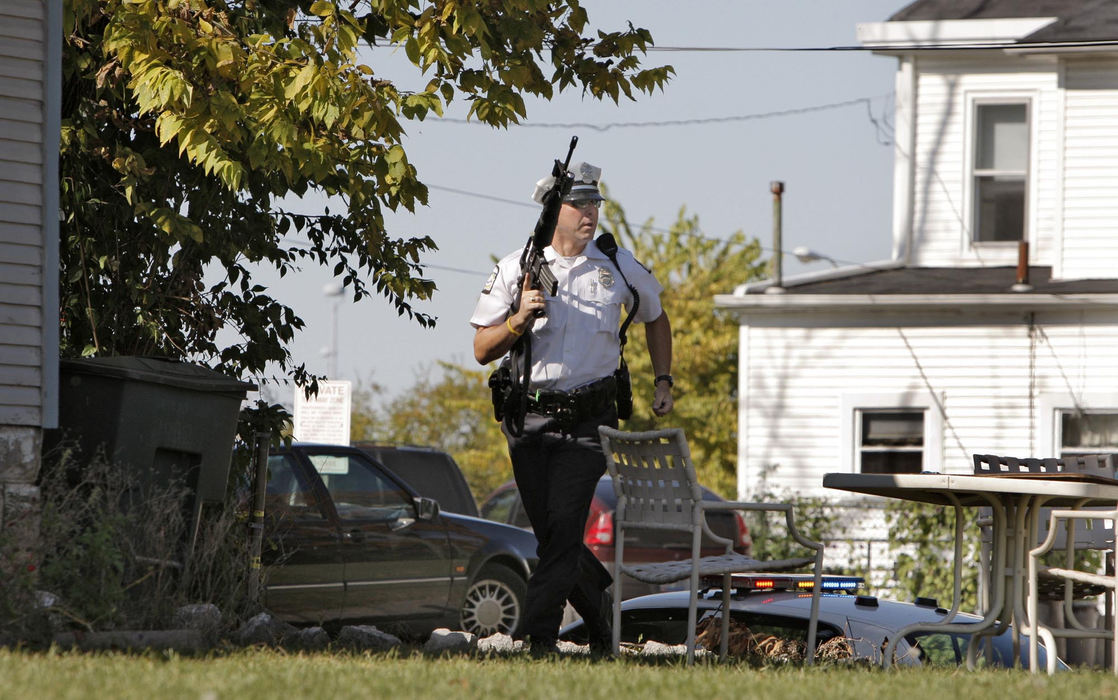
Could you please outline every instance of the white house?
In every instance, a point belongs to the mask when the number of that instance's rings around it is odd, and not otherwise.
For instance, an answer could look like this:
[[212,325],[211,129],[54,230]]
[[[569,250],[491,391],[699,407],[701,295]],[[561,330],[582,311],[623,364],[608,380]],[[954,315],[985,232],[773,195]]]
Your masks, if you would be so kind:
[[735,315],[740,324],[738,496],[748,499],[765,467],[777,465],[775,487],[840,500],[844,494],[824,491],[820,479],[826,472],[971,472],[973,453],[1031,456],[1118,451],[1118,3],[1095,0],[917,0],[883,22],[858,26],[861,44],[897,61],[893,260],[784,280],[779,291],[770,280],[715,297],[716,306]]
[[[39,470],[43,428],[57,427],[58,353],[58,147],[60,124],[62,0],[4,0],[0,5],[0,539],[19,548],[32,548],[38,533],[38,492],[35,483]],[[0,561],[0,578],[6,565],[22,565],[21,561]],[[29,555],[16,552],[17,559]]]

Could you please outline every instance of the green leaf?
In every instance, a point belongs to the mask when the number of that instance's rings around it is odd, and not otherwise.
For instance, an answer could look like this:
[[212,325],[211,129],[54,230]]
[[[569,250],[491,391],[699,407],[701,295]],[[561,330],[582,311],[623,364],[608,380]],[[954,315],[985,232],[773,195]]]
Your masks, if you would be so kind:
[[420,52],[418,43],[414,37],[410,37],[405,44],[405,51],[408,58],[414,65],[419,65],[420,61]]
[[335,12],[335,7],[333,3],[325,0],[317,0],[312,3],[309,9],[311,14],[321,17],[325,17],[331,15]]
[[284,95],[286,99],[291,100],[315,77],[317,70],[316,66],[312,63],[308,63],[298,72],[293,80],[285,86]]

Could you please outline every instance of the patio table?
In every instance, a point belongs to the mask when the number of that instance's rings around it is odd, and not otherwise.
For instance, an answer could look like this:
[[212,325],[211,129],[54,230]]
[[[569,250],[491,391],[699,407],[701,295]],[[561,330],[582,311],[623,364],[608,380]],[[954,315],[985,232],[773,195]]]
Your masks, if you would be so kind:
[[[1076,509],[1099,506],[1118,506],[1118,481],[1092,475],[1068,473],[1022,473],[991,475],[924,473],[917,474],[883,474],[831,473],[824,475],[823,487],[864,494],[954,507],[955,511],[953,605],[943,621],[936,623],[918,623],[902,628],[884,651],[883,667],[891,665],[898,640],[914,631],[933,630],[975,633],[975,642],[981,632],[995,633],[995,625],[1013,624],[1015,664],[1020,654],[1020,634],[1037,639],[1026,609],[1028,555],[1035,541],[1041,508],[1046,506]],[[989,577],[991,588],[990,603],[982,620],[975,623],[952,622],[961,605],[963,522],[961,508],[984,506],[992,509],[992,548]],[[978,643],[971,643],[968,647],[967,667],[972,669],[976,666]]]

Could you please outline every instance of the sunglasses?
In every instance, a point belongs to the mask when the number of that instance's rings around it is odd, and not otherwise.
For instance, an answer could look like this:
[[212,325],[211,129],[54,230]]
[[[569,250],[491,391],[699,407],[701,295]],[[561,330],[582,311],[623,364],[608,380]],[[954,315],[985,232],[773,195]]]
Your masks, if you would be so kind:
[[602,199],[590,198],[579,198],[581,199],[567,200],[564,203],[569,205],[577,209],[582,210],[587,209],[592,207],[596,209],[600,208],[602,203]]

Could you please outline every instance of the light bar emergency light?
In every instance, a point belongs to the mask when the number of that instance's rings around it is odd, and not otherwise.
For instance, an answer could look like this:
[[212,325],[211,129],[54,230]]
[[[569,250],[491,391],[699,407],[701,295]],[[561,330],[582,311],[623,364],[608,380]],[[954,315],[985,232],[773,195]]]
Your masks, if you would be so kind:
[[[742,593],[753,591],[812,591],[814,587],[814,577],[810,574],[732,574],[731,585],[735,591]],[[848,592],[856,590],[864,584],[864,577],[852,576],[824,575],[821,579],[821,587],[824,592]]]

